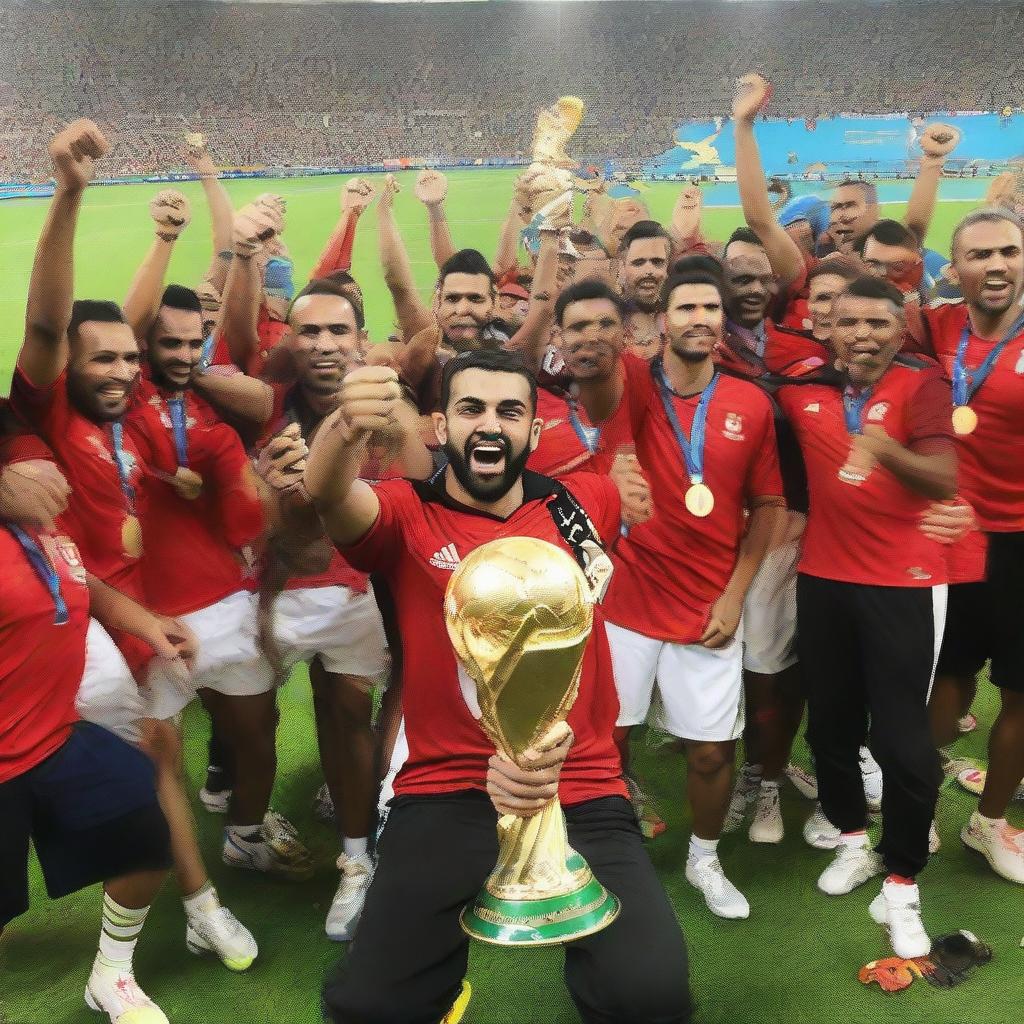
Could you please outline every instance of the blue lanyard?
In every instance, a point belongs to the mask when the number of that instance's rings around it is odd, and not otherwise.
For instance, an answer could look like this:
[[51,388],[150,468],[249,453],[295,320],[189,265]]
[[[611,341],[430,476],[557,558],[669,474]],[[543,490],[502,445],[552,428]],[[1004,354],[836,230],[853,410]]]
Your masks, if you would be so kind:
[[577,411],[575,399],[569,398],[567,400],[570,422],[579,440],[590,454],[595,454],[600,441],[600,428],[586,428],[581,421]]
[[114,461],[117,468],[121,488],[128,502],[130,509],[134,507],[135,490],[130,481],[130,467],[123,443],[123,425],[120,421],[116,421],[111,424],[111,434],[114,451]]
[[849,385],[844,391],[843,396],[844,416],[847,429],[850,434],[862,434],[862,418],[863,410],[870,398],[873,388],[864,389],[856,398],[851,392]]
[[179,467],[188,467],[188,445],[187,438],[185,401],[183,397],[176,397],[166,399],[171,422],[173,438],[177,460]]
[[687,438],[682,428],[672,401],[672,393],[662,361],[658,359],[652,367],[663,405],[678,446],[683,456],[691,482],[698,483],[703,481],[704,462],[704,448],[707,411],[720,375],[716,371],[708,386],[704,389],[694,414],[690,437]]
[[12,524],[6,524],[7,528],[19,542],[29,562],[37,576],[47,589],[53,601],[55,609],[54,625],[64,625],[70,620],[67,605],[62,593],[60,578],[50,561],[34,539],[19,527]]
[[992,371],[996,362],[1009,342],[1019,333],[1024,325],[1024,313],[1015,320],[1006,336],[991,350],[973,375],[969,375],[965,366],[965,361],[971,330],[970,320],[965,324],[959,342],[952,370],[952,386],[953,404],[958,407],[966,405],[983,385]]

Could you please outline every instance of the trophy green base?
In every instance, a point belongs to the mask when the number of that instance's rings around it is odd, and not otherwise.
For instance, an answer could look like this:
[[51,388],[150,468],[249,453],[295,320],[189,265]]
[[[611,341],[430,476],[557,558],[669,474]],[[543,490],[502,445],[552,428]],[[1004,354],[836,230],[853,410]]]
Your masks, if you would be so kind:
[[593,876],[582,857],[574,852],[567,862],[567,868],[577,872],[585,869],[587,879],[581,887],[571,892],[545,898],[514,901],[496,898],[486,888],[481,891],[474,904],[465,908],[460,917],[461,926],[468,936],[489,944],[505,946],[542,946],[566,943],[600,931],[614,921],[620,910],[620,901]]

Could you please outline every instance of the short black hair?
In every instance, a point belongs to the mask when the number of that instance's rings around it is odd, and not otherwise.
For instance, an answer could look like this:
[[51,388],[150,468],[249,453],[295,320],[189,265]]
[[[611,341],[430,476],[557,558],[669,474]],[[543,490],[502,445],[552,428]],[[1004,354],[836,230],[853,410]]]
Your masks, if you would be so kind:
[[724,268],[721,260],[710,254],[702,253],[695,253],[681,257],[673,264],[671,270],[671,275],[686,274],[696,271],[701,271],[712,274],[720,278],[724,276]]
[[442,287],[447,276],[453,273],[461,273],[486,276],[490,282],[492,289],[496,288],[497,279],[490,265],[484,256],[476,249],[463,249],[453,254],[441,267],[438,278],[438,288]]
[[176,284],[171,284],[166,286],[160,300],[160,306],[166,306],[170,308],[179,309],[202,314],[202,305],[196,292],[188,287]]
[[89,321],[109,323],[127,323],[119,304],[109,300],[101,300],[81,299],[73,302],[71,315],[67,332],[69,339],[76,337],[82,323]]
[[684,268],[681,272],[675,269],[673,273],[664,283],[661,294],[662,306],[667,308],[668,302],[673,291],[680,286],[689,285],[707,285],[715,288],[724,304],[725,296],[725,290],[723,280],[720,274],[697,265],[690,268]]
[[730,245],[734,242],[741,242],[758,246],[763,248],[763,243],[759,236],[751,229],[746,226],[740,226],[733,231],[726,243],[723,250],[723,254],[727,252]]
[[482,349],[462,353],[453,357],[446,362],[442,371],[440,393],[440,411],[445,412],[449,404],[452,381],[457,374],[466,370],[479,369],[489,372],[502,372],[516,374],[525,378],[529,384],[531,411],[535,414],[537,403],[537,386],[536,377],[520,353],[499,349]]
[[886,279],[863,274],[852,280],[843,294],[847,296],[888,300],[899,310],[903,310],[905,302],[902,292],[894,285]]
[[886,245],[901,246],[916,250],[920,248],[920,242],[916,234],[903,224],[895,220],[889,219],[882,219],[875,223],[857,242],[855,247],[862,253],[868,239],[874,239],[878,242]]
[[618,255],[625,255],[634,241],[659,238],[664,240],[670,254],[672,247],[671,234],[659,223],[650,219],[638,221],[624,233],[618,247]]
[[819,261],[807,274],[806,281],[808,285],[817,277],[825,275],[832,275],[839,276],[849,283],[864,275],[863,266],[859,260],[845,255],[833,255]]
[[866,202],[871,205],[878,205],[878,196],[877,187],[874,183],[857,179],[845,179],[834,187],[837,189],[847,187],[852,187],[858,189],[862,194]]
[[[312,279],[295,297],[289,307],[287,319],[290,320],[291,312],[295,304],[300,298],[310,295],[329,295],[343,299],[349,302],[354,311],[357,328],[361,331],[364,327],[365,319],[361,292],[355,281],[346,272],[340,272],[325,278]],[[347,278],[347,282],[339,279],[341,273]]]
[[563,323],[565,310],[571,303],[595,299],[605,299],[614,305],[621,319],[625,319],[626,305],[620,294],[599,278],[586,278],[561,291],[556,302],[554,312],[555,323],[560,327]]
[[994,206],[986,206],[974,210],[967,214],[957,225],[953,233],[950,246],[950,255],[953,256],[960,235],[964,229],[978,223],[989,223],[1008,222],[1019,229],[1024,239],[1024,220],[1013,211],[1004,207]]

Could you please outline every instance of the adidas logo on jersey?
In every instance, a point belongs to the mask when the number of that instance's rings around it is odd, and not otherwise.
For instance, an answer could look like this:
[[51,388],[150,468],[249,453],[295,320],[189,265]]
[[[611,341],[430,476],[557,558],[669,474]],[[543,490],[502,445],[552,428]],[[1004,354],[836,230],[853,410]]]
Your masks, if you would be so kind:
[[436,552],[429,560],[430,564],[437,568],[451,571],[456,569],[460,563],[461,559],[453,543],[449,543]]

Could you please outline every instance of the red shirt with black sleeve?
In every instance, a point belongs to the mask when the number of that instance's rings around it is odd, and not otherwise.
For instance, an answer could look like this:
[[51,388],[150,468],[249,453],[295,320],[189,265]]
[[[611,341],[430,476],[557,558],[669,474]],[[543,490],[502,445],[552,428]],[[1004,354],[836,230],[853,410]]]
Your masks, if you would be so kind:
[[[777,396],[796,433],[803,452],[808,477],[810,506],[799,571],[818,578],[876,586],[923,587],[947,583],[946,552],[942,544],[928,538],[920,529],[920,517],[932,500],[907,488],[891,471],[876,464],[861,483],[850,483],[839,476],[848,461],[853,442],[845,421],[842,387],[827,383],[782,387]],[[953,450],[950,389],[936,366],[892,364],[875,386],[863,410],[863,425],[879,425],[891,437],[907,448],[926,446],[929,452]]]
[[[974,433],[955,437],[959,461],[959,491],[974,506],[981,529],[990,532],[1024,532],[1024,333],[1023,329],[1004,348],[986,381],[970,400],[969,405],[979,417]],[[926,334],[918,339],[924,351],[934,354],[949,378],[963,330],[968,323],[968,306],[964,303],[954,303],[920,310]],[[983,340],[970,332],[965,362],[969,378],[999,341]]]
[[33,567],[23,547],[9,527],[0,525],[0,563],[3,567],[3,584],[0,588],[0,784],[27,772],[61,747],[68,740],[73,723],[79,719],[74,704],[84,669],[89,612],[89,599],[84,568],[74,542],[62,533],[46,533],[34,528],[23,528],[56,574],[67,611],[67,621],[57,624],[55,602],[44,580]]
[[[707,415],[704,454],[704,481],[715,496],[711,515],[699,519],[685,508],[684,497],[691,481],[653,376],[657,368],[638,361],[646,372],[630,374],[628,395],[636,453],[650,484],[654,515],[648,522],[635,526],[617,545],[614,557],[616,570],[604,605],[608,621],[652,638],[679,644],[696,644],[706,628],[712,607],[723,592],[734,569],[745,527],[745,511],[754,499],[769,497],[782,501],[783,487],[779,470],[772,407],[764,393],[752,383],[720,373]],[[683,430],[689,436],[700,395],[683,397],[673,393],[670,397]]]
[[[381,511],[374,525],[360,541],[344,550],[349,561],[360,569],[383,575],[393,600],[402,647],[401,707],[410,754],[395,780],[395,795],[428,795],[468,789],[485,790],[487,763],[495,749],[470,711],[462,692],[457,660],[448,638],[443,609],[446,587],[460,560],[479,545],[502,537],[533,536],[571,551],[557,528],[549,505],[558,497],[558,484],[549,478],[525,472],[523,504],[504,520],[454,502],[445,492],[443,478],[435,485],[398,479],[375,485]],[[576,738],[561,772],[559,798],[564,805],[626,793],[613,731],[619,709],[602,611],[598,605],[583,660],[578,696],[567,718]],[[608,478],[583,472],[565,477],[564,486],[584,509],[602,539],[614,537],[619,529],[620,505],[618,491]]]

